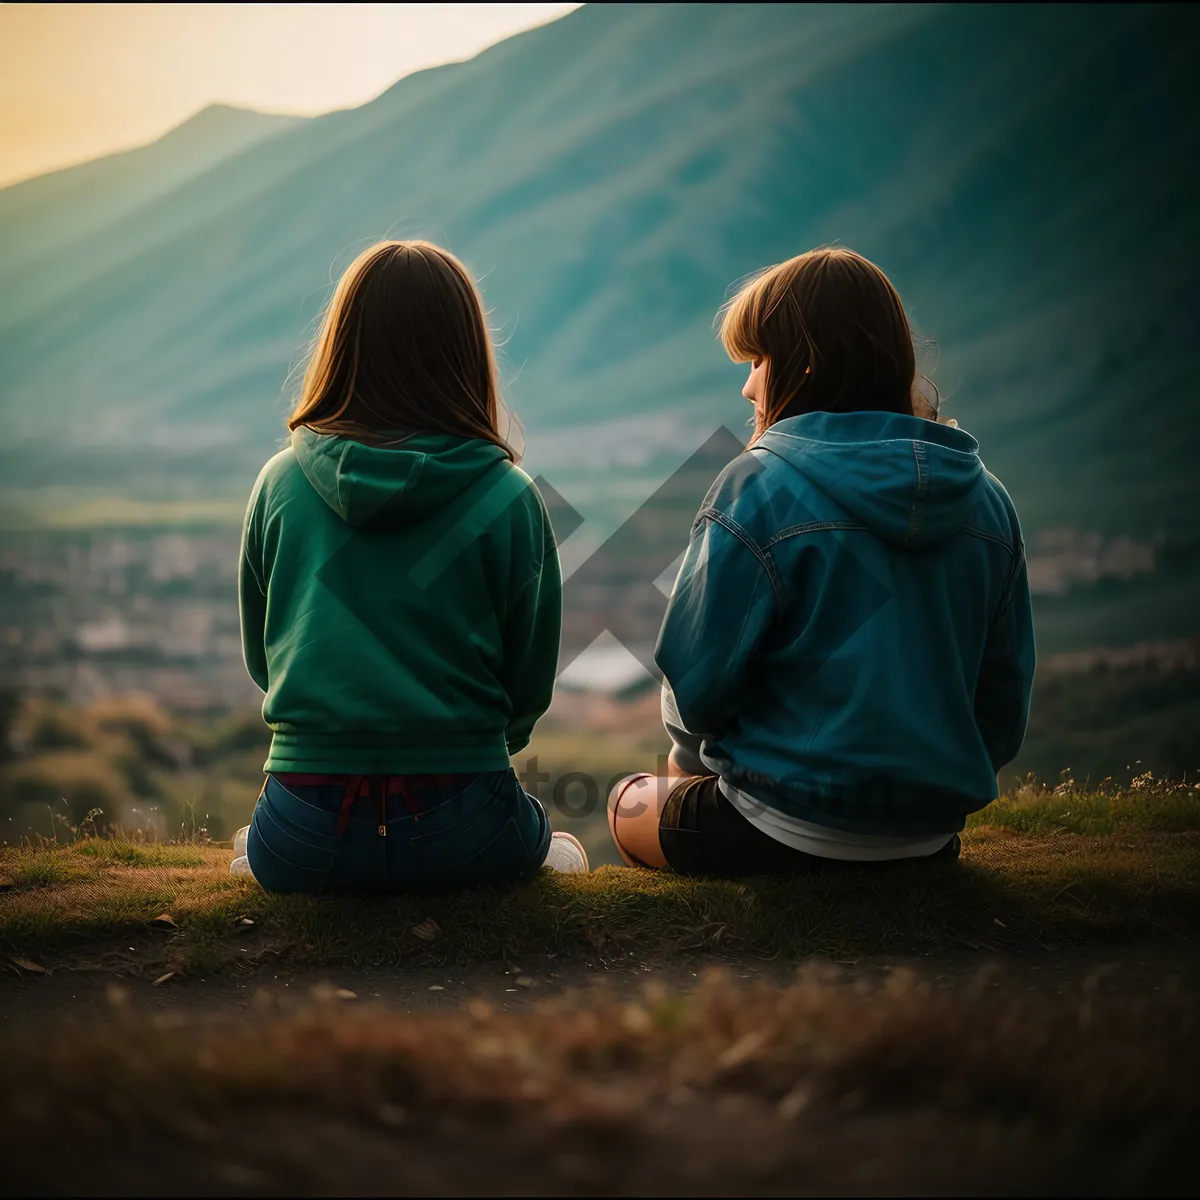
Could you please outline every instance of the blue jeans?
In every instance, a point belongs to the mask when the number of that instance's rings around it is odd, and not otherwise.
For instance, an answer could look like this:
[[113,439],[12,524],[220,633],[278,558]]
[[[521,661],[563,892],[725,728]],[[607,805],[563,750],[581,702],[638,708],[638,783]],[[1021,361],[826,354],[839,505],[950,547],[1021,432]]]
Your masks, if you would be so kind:
[[547,855],[551,833],[549,820],[540,802],[522,790],[512,769],[478,774],[468,784],[423,791],[418,806],[411,806],[398,795],[385,797],[386,783],[376,800],[363,797],[353,803],[339,835],[339,817],[346,789],[339,785],[288,785],[269,774],[256,806],[247,838],[246,853],[255,879],[268,891],[295,893],[446,890],[527,881],[537,874]]

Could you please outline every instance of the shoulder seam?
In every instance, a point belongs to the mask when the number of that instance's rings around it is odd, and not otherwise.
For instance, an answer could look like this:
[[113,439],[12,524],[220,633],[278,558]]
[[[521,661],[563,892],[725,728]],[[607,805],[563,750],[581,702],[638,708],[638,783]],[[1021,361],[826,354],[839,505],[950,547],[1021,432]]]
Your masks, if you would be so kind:
[[975,526],[964,525],[959,532],[984,540],[990,541],[1003,547],[1010,555],[1014,555],[1016,551],[1012,541],[1000,535],[987,531]]
[[747,530],[731,517],[715,508],[707,507],[700,512],[698,520],[711,520],[720,525],[745,545],[754,555],[767,574],[778,603],[782,604],[781,583],[773,561],[770,556],[757,542]]
[[785,539],[810,533],[828,531],[856,531],[869,532],[868,527],[860,522],[846,521],[812,521],[806,523],[790,526],[776,532],[765,544],[767,549]]

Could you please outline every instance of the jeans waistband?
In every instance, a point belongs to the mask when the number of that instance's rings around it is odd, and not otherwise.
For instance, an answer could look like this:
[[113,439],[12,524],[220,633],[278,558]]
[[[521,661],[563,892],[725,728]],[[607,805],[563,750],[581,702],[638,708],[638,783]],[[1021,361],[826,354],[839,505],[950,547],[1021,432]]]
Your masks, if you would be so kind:
[[366,775],[293,773],[271,772],[274,778],[288,787],[313,786],[346,788],[357,780],[355,797],[370,795],[382,782],[385,795],[392,796],[418,795],[427,792],[466,788],[479,777],[479,773],[404,775]]
[[432,793],[440,798],[448,791],[462,791],[479,777],[478,773],[438,775],[337,775],[282,773],[272,776],[285,786],[342,787],[342,797],[338,815],[337,834],[339,838],[345,833],[353,807],[358,799],[369,795],[378,806],[379,819],[378,832],[381,837],[386,837],[387,825],[386,801],[389,796],[399,796],[415,818],[419,820],[422,799]]

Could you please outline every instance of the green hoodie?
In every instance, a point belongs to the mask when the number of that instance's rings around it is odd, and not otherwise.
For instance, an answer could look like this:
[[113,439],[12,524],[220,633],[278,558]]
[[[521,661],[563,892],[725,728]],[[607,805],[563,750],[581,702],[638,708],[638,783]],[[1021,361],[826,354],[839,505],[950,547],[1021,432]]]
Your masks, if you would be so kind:
[[415,774],[504,770],[550,703],[556,671],[561,619],[561,571],[549,517],[533,481],[490,442],[435,434],[415,434],[395,448],[377,448],[299,428],[288,447],[265,464],[253,489],[245,519],[239,575],[242,640],[248,673],[266,693],[262,712],[274,735],[264,770],[274,772]]

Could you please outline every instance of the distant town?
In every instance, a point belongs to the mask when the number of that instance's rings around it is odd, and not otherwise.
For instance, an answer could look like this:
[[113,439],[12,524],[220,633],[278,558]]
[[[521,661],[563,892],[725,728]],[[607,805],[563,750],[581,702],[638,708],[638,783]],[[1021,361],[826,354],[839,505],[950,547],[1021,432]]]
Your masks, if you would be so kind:
[[[241,651],[236,590],[239,530],[229,526],[203,530],[171,529],[10,533],[0,538],[0,683],[7,687],[83,705],[113,693],[149,692],[171,711],[201,713],[259,706],[262,696],[245,672]],[[1129,578],[1155,569],[1155,546],[1125,538],[1106,543],[1093,535],[1058,529],[1036,539],[1030,551],[1030,581],[1035,594],[1051,596],[1107,578]],[[631,684],[644,674],[636,659],[606,634],[564,672],[562,684],[578,689],[614,690]],[[1119,655],[1132,661],[1195,659],[1195,642],[1132,647]],[[1064,671],[1087,669],[1103,652],[1048,656],[1045,664]],[[581,596],[581,602],[603,606],[620,603],[622,581],[614,579],[608,595]],[[647,625],[642,639],[652,644],[655,631]],[[583,614],[567,613],[566,626]]]
[[234,527],[210,531],[87,532],[8,535],[0,544],[0,676],[12,687],[81,704],[114,692],[152,692],[166,707],[179,711],[223,710],[261,703],[261,694],[246,674],[241,654],[236,585],[240,533]]

